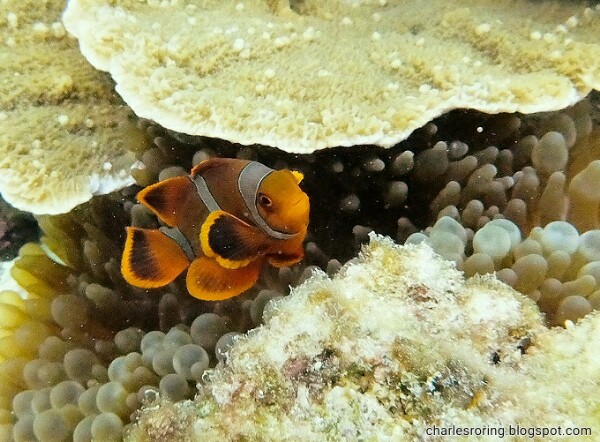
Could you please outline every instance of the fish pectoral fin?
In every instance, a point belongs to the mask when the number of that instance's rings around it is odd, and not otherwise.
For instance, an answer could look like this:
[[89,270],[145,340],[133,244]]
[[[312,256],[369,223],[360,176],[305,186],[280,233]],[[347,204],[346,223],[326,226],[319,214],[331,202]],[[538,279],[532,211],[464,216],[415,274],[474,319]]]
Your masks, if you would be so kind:
[[249,265],[253,261],[264,254],[268,244],[265,236],[259,229],[224,211],[220,210],[211,213],[201,227],[200,240],[202,251],[208,258],[214,258],[222,267],[233,269]]
[[262,265],[262,260],[256,260],[243,267],[234,269],[222,267],[216,260],[203,256],[194,260],[189,267],[186,279],[187,288],[191,295],[199,299],[215,301],[222,300],[236,296],[249,289],[257,282]]
[[294,253],[285,253],[268,255],[268,261],[272,266],[277,267],[285,267],[290,266],[299,262],[303,258],[304,254],[302,247],[298,252]]
[[161,287],[170,283],[189,265],[189,261],[185,253],[176,241],[158,230],[152,229],[142,229],[128,226],[126,240],[121,263],[121,269],[123,277],[129,284],[143,288],[154,288]]
[[137,195],[138,201],[148,207],[157,217],[170,226],[176,226],[184,222],[189,213],[182,209],[188,198],[196,192],[195,187],[193,183],[188,176],[178,176],[158,182],[143,189]]

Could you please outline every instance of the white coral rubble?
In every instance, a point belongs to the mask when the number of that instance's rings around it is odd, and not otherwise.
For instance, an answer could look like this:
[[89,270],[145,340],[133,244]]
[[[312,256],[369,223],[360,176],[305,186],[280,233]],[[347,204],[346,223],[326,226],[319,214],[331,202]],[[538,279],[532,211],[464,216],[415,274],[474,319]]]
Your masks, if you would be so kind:
[[[588,427],[597,432],[600,428],[593,416],[600,405],[597,381],[600,370],[600,343],[590,337],[600,329],[600,315],[591,315],[579,324],[562,329],[547,329],[534,303],[491,276],[466,278],[449,263],[434,253],[427,245],[397,246],[389,239],[374,235],[357,259],[349,262],[332,280],[320,272],[284,299],[271,303],[265,313],[266,324],[235,343],[225,362],[209,374],[195,402],[174,404],[181,416],[193,416],[194,425],[171,433],[175,437],[203,440],[437,440],[431,429],[453,426],[508,431],[510,427]],[[130,438],[141,441],[168,432],[171,423],[160,410],[164,408],[172,415],[173,404],[146,409]]]

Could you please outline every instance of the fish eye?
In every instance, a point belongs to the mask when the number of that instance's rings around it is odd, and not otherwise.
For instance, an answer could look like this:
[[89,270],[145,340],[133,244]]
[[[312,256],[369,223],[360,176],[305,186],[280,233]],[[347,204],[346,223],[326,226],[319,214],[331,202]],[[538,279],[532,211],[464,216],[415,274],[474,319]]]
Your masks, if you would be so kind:
[[272,202],[270,198],[264,194],[260,193],[258,196],[259,204],[264,207],[270,207],[272,204]]

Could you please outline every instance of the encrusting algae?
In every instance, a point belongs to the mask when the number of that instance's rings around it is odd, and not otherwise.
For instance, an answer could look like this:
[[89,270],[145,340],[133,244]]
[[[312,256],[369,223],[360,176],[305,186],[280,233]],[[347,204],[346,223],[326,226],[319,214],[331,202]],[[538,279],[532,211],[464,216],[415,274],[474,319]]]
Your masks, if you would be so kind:
[[[265,324],[235,341],[222,364],[207,372],[196,399],[175,404],[163,400],[145,408],[127,441],[231,440],[270,441],[293,440],[444,440],[431,433],[434,427],[462,427],[506,432],[506,440],[520,440],[508,437],[509,427],[563,427],[594,434],[600,430],[597,412],[600,403],[596,378],[600,373],[599,342],[589,337],[600,331],[600,317],[597,313],[566,329],[547,329],[534,302],[489,275],[466,278],[449,262],[434,254],[427,245],[398,246],[388,238],[371,234],[371,243],[332,278],[319,271],[284,299],[271,303],[265,313]],[[573,362],[573,354],[581,354],[581,361]],[[474,435],[466,440],[482,440]]]

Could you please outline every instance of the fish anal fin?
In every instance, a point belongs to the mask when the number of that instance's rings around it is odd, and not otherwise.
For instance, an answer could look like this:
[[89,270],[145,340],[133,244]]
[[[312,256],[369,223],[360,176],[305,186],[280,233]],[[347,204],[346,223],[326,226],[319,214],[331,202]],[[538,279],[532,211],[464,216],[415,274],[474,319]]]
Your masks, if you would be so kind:
[[256,282],[259,276],[262,264],[262,260],[256,260],[243,267],[232,269],[221,266],[216,260],[203,256],[194,260],[189,267],[186,279],[187,288],[191,295],[199,299],[206,300],[215,301],[227,299],[238,295],[251,288]]
[[254,260],[263,255],[268,248],[269,240],[259,229],[226,212],[220,210],[211,213],[207,218],[201,228],[200,239],[202,250],[206,256],[214,259],[222,266],[231,269],[242,267],[247,265]]
[[186,206],[190,204],[190,198],[194,197],[196,193],[195,186],[188,176],[179,176],[164,180],[149,186],[140,191],[137,196],[138,201],[146,206],[164,222],[170,226],[176,226],[186,222],[186,217],[190,216]]
[[189,261],[184,252],[176,241],[157,230],[128,227],[126,240],[121,263],[121,269],[123,277],[129,284],[143,288],[154,288],[161,287],[170,283],[189,265]]

